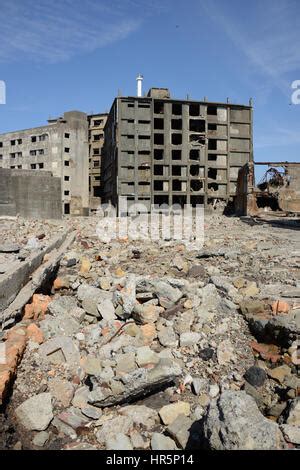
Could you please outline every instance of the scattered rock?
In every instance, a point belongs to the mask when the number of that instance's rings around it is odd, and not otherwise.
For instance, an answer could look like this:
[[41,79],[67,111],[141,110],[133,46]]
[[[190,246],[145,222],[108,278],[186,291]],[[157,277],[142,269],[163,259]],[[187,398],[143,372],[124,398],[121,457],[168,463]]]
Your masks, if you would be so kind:
[[159,414],[162,421],[165,425],[168,425],[172,423],[177,417],[178,416],[182,414],[186,416],[189,416],[190,412],[190,404],[186,402],[177,401],[179,402],[171,404],[163,407],[159,410]]
[[53,418],[53,414],[51,398],[51,393],[42,393],[32,397],[28,399],[19,406],[15,411],[16,416],[19,422],[23,426],[28,430],[42,431],[46,430]]
[[205,444],[208,448],[216,450],[273,450],[283,448],[282,437],[280,430],[277,424],[265,418],[260,412],[253,398],[242,391],[237,392],[231,391],[224,391],[218,399],[213,401],[210,405],[207,412],[204,416],[202,426],[203,435]]

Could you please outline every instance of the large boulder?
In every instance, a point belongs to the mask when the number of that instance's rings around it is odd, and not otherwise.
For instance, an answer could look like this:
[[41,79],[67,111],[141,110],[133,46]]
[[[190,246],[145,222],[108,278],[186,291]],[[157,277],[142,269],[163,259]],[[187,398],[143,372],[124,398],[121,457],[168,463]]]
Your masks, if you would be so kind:
[[264,417],[260,412],[256,404],[254,399],[243,391],[234,391],[228,390],[221,394],[219,398],[212,401],[207,411],[202,420],[202,435],[204,447],[215,450],[272,450],[281,449],[284,447],[282,435],[278,425]]

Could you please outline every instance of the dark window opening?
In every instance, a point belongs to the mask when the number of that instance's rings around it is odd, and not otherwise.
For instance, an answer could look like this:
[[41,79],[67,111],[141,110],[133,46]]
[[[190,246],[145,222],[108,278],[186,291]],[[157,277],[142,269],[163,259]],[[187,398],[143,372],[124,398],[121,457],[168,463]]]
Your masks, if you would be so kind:
[[31,142],[36,142],[37,140],[36,136],[32,136],[31,138]]
[[182,153],[181,150],[172,150],[172,160],[181,160]]
[[70,192],[69,190],[65,190],[64,193],[65,196],[69,196]]
[[39,165],[39,169],[44,169],[44,163],[40,163]]
[[199,165],[191,165],[190,168],[190,175],[193,176],[199,176],[199,172],[200,168]]
[[191,149],[193,150],[190,150],[190,160],[200,160],[200,151],[195,149]]
[[124,136],[128,138],[127,139],[133,140],[134,139],[134,135],[128,135]]
[[146,150],[142,150],[137,152],[139,153],[137,154],[142,155],[150,155],[150,151]]
[[190,119],[190,131],[197,132],[205,132],[205,120]]
[[182,195],[173,195],[172,198],[172,205],[178,204],[181,208],[182,207],[186,204],[187,200],[186,196]]
[[67,153],[71,152],[70,151],[70,148],[64,148],[64,152]]
[[209,154],[208,155],[208,161],[217,161],[217,155]]
[[179,166],[172,166],[172,176],[181,176],[181,168],[183,167]]
[[197,134],[191,134],[189,139],[191,143],[196,143],[204,146],[206,141],[204,136]]
[[182,184],[180,183],[183,183],[179,180],[173,180],[172,183],[172,190],[175,191],[181,191]]
[[163,181],[156,180],[155,182],[154,180],[154,191],[163,191]]
[[159,118],[155,118],[154,121],[154,129],[164,129],[164,119]]
[[172,114],[175,115],[181,115],[182,113],[182,105],[180,104],[173,103],[172,106]]
[[64,136],[66,138],[70,138],[70,134],[69,133],[65,133]]
[[182,134],[179,134],[175,133],[177,134],[172,134],[171,141],[173,145],[181,145],[182,143]]
[[217,178],[217,169],[212,168],[208,168],[208,178],[216,180]]
[[154,175],[161,176],[159,175],[163,175],[163,165],[154,165]]
[[204,203],[204,196],[191,196],[190,198],[190,202],[192,206],[192,207],[196,207],[198,205],[203,205]]
[[94,197],[100,197],[100,187],[98,186],[94,187],[93,188],[93,193]]
[[217,183],[208,183],[208,188],[209,190],[218,191],[219,186],[218,185]]
[[[150,125],[150,121],[148,120],[138,120],[138,123],[141,124],[145,124]],[[134,120],[128,120],[128,122],[134,122]]]
[[70,162],[67,160],[64,161],[64,166],[70,166]]
[[164,145],[164,134],[154,134],[154,144],[157,145]]
[[199,116],[200,114],[200,105],[198,104],[190,104],[189,108],[189,112],[190,116]]
[[210,115],[217,115],[217,106],[207,106],[207,114]]
[[143,103],[139,102],[138,105],[139,108],[150,108],[150,104],[148,103]]
[[213,124],[209,123],[208,126],[208,130],[211,131],[217,131],[217,124]]
[[36,169],[36,164],[31,164],[31,169]]
[[157,114],[163,114],[164,112],[164,103],[159,101],[155,101],[154,104],[154,113]]
[[10,144],[12,145],[10,146],[15,146],[16,143],[15,140],[11,140]]
[[171,124],[171,128],[174,130],[182,130],[182,119],[172,119]]
[[64,206],[64,212],[66,215],[70,214],[70,205],[69,203],[65,203]]
[[140,135],[138,136],[139,140],[150,140],[150,136],[146,135]]
[[93,154],[96,155],[100,155],[100,149],[99,148],[95,148],[94,150],[93,148]]
[[69,181],[70,180],[70,176],[64,176],[64,181]]
[[134,104],[133,103],[129,103],[127,104],[128,108],[134,108]]
[[203,189],[203,182],[199,180],[191,180],[190,183],[191,190],[194,191],[198,192],[199,191],[202,189]]
[[165,204],[168,205],[169,201],[169,196],[167,195],[154,195],[154,204],[157,205],[161,205]]
[[209,139],[208,142],[208,149],[211,150],[217,150],[217,140],[215,139]]
[[154,149],[154,159],[157,160],[162,160],[163,158],[163,149]]

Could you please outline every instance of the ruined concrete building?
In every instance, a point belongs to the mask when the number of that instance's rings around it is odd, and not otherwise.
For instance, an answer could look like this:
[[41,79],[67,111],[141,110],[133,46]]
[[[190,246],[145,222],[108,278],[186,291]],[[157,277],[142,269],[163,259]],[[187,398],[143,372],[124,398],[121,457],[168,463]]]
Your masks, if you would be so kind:
[[91,212],[95,212],[99,206],[101,193],[100,194],[100,189],[101,173],[100,175],[102,149],[104,142],[104,127],[106,123],[107,118],[107,114],[94,114],[88,116],[89,128],[89,192],[90,196],[89,205]]
[[[250,162],[240,169],[238,180],[237,193],[235,203],[235,211],[237,215],[256,215],[263,211],[279,211],[287,213],[300,214],[300,162]],[[254,165],[260,165],[267,166],[268,168],[261,182],[255,185],[255,178]]]
[[109,114],[105,128],[105,140],[101,171],[102,189],[102,200],[117,205],[119,196],[126,197],[129,205],[135,203],[143,203],[149,211],[151,204],[204,204],[206,207],[219,201],[230,202],[235,196],[238,175],[240,168],[253,159],[252,142],[252,107],[250,102],[248,106],[226,103],[214,103],[205,101],[177,100],[171,98],[168,89],[151,88],[147,96],[119,97],[115,99]]
[[48,120],[48,125],[4,134],[0,134],[0,164],[1,168],[31,170],[48,170],[56,177],[61,178],[61,199],[64,214],[79,215],[89,215],[89,203],[88,178],[89,174],[88,151],[88,122],[86,114],[78,111],[65,112],[62,117]]

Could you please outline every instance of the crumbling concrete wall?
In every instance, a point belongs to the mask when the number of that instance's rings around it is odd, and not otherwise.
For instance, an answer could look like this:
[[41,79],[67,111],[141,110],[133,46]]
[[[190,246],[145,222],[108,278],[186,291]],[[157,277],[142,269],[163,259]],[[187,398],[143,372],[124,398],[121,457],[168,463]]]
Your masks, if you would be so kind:
[[49,219],[60,219],[62,215],[61,190],[61,178],[53,177],[51,173],[43,171],[17,170],[4,169],[0,168],[0,215],[7,215],[11,216],[18,215],[26,217]]
[[245,215],[253,215],[258,212],[258,208],[256,202],[256,198],[254,192],[254,186],[255,182],[254,175],[254,166],[253,162],[249,162],[240,169],[238,174],[237,187],[235,201],[235,213],[240,216]]
[[278,202],[280,207],[283,211],[300,213],[300,165],[291,163],[286,165],[286,183],[279,191]]

